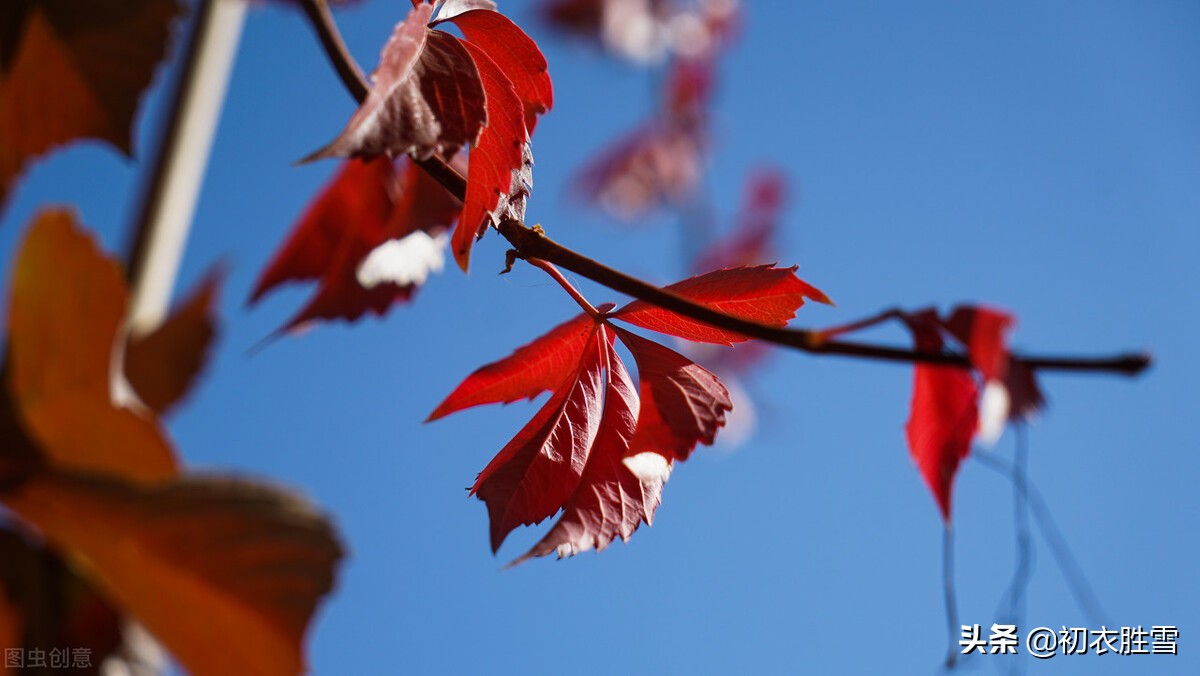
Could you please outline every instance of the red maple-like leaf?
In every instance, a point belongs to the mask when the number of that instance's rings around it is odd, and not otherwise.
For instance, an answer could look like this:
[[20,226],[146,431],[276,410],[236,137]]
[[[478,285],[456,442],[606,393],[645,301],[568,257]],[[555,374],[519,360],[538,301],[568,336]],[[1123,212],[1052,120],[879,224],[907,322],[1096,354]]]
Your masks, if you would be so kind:
[[373,74],[374,83],[367,98],[352,117],[343,132],[332,142],[306,159],[355,156],[370,158],[386,153],[392,156],[407,154],[423,159],[439,154],[449,158],[466,144],[475,142],[487,119],[485,95],[474,61],[458,39],[446,33],[427,28],[434,6],[422,3],[415,6],[406,19],[398,25],[382,51],[379,66]]
[[514,561],[514,565],[530,558],[557,552],[560,558],[591,549],[602,550],[617,537],[627,540],[643,521],[649,525],[660,501],[663,487],[670,473],[670,462],[660,454],[648,453],[644,457],[630,458],[629,450],[639,424],[639,400],[630,376],[609,341],[603,341],[603,364],[608,374],[599,431],[590,450],[584,471],[560,518],[547,534],[523,556]]
[[280,330],[287,331],[312,320],[344,319],[352,322],[369,311],[381,315],[395,302],[407,300],[431,269],[440,268],[440,245],[437,238],[453,224],[461,204],[414,164],[405,161],[402,179],[390,159],[383,157],[370,161],[349,160],[301,217],[288,239],[261,274],[249,301],[254,303],[271,290],[286,282],[320,279],[317,292]]
[[683,356],[661,345],[621,329],[616,329],[617,334],[633,355],[638,366],[642,406],[636,435],[630,445],[632,454],[657,453],[671,460],[686,461],[697,443],[712,444],[719,428],[725,424],[725,417],[733,405],[727,390],[714,374]]
[[[546,61],[534,42],[511,21],[494,10],[494,3],[477,0],[460,0],[441,4],[438,20],[430,22],[436,4],[414,2],[414,10],[397,27],[383,50],[370,93],[336,140],[307,159],[335,156],[371,159],[381,154],[392,156],[407,154],[422,160],[438,155],[449,160],[464,146],[471,145],[463,218],[452,240],[456,263],[466,272],[473,242],[502,218],[524,219],[524,205],[532,184],[532,155],[528,142],[539,115],[549,110],[554,99]],[[458,25],[467,41],[434,28],[447,20]],[[384,301],[382,292],[375,306]]]
[[539,523],[556,512],[567,502],[578,485],[599,428],[603,404],[603,373],[608,336],[602,325],[596,324],[577,359],[575,373],[549,400],[534,417],[493,459],[480,474],[471,491],[484,501],[489,511],[491,546],[495,553],[509,532],[518,526]]
[[481,49],[510,81],[522,103],[526,128],[531,137],[535,128],[538,116],[550,110],[553,105],[553,88],[546,59],[534,41],[509,19],[498,12],[481,9],[448,15],[444,6],[435,25],[443,21],[450,21],[460,28],[468,41]]
[[[486,503],[489,512],[491,544],[494,552],[515,527],[539,523],[561,509],[562,517],[540,542],[514,563],[556,551],[563,557],[590,549],[602,549],[617,538],[628,539],[641,523],[650,523],[675,460],[686,460],[698,443],[711,444],[732,406],[727,390],[715,375],[668,348],[609,324],[612,319],[628,319],[606,305],[562,324],[503,359],[471,373],[430,415],[431,420],[468,407],[489,403],[506,403],[552,391],[550,398],[480,474],[471,491]],[[764,267],[729,270],[709,279],[712,289],[692,279],[684,288],[714,307],[740,307],[744,303],[753,304],[751,289],[757,289],[772,321],[786,321],[804,301],[804,294],[788,294],[793,306],[784,308],[777,289],[790,286],[780,274],[794,278],[793,271]],[[633,354],[638,366],[640,391],[636,389],[613,345],[619,338]],[[688,320],[666,311],[657,312],[659,323],[667,327],[688,326]],[[636,319],[652,316],[649,309],[630,314]],[[742,278],[742,284],[731,283],[729,277]]]
[[470,153],[463,215],[453,236],[452,247],[455,259],[461,269],[467,271],[470,252],[475,240],[482,236],[490,222],[489,218],[503,198],[510,193],[513,181],[513,172],[521,167],[527,134],[521,115],[521,103],[511,82],[483,50],[467,41],[464,45],[475,61],[487,98],[489,122]]
[[[665,287],[679,295],[730,315],[775,327],[782,327],[795,316],[795,311],[804,304],[806,298],[826,304],[832,304],[827,295],[795,276],[796,267],[755,266],[719,270],[694,277]],[[615,312],[614,317],[641,327],[693,341],[729,345],[747,340],[746,336],[696,321],[642,301],[635,301]]]
[[[305,212],[287,240],[261,273],[250,298],[251,303],[256,302],[269,291],[284,283],[320,278],[325,274],[348,231],[380,232],[390,217],[394,201],[393,195],[394,167],[385,157],[373,161],[351,160],[345,163]],[[369,240],[379,239],[378,235],[368,236]]]
[[[969,454],[971,442],[977,428],[976,385],[969,371],[959,368],[918,363],[915,368],[914,385],[910,417],[905,429],[911,455],[938,504],[944,521],[950,521],[952,485],[960,463]],[[929,309],[904,316],[905,322],[913,334],[916,349],[926,352],[940,352],[944,346],[940,331],[941,323],[934,309]]]
[[435,26],[448,20],[461,29],[467,40],[463,43],[474,61],[486,95],[488,122],[476,144],[472,146],[463,217],[454,235],[452,245],[456,261],[465,272],[468,267],[470,250],[475,240],[482,236],[488,226],[506,217],[520,219],[524,218],[524,198],[531,188],[532,176],[528,169],[532,164],[528,141],[536,125],[537,117],[549,110],[553,103],[553,93],[546,60],[534,42],[508,18],[487,8],[456,12],[459,8],[443,5]]
[[570,376],[577,367],[578,360],[593,331],[594,320],[586,313],[556,327],[536,340],[516,350],[510,357],[480,368],[465,379],[434,411],[426,421],[432,421],[463,409],[479,405],[494,403],[509,403],[525,398],[531,399],[545,391],[554,390]]

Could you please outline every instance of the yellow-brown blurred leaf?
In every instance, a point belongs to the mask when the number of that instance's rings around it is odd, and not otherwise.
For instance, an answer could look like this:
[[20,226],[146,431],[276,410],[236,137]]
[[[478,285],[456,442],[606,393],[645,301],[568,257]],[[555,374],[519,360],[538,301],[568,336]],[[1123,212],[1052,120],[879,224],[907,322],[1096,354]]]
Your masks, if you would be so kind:
[[159,327],[144,336],[131,336],[125,358],[125,373],[131,385],[145,404],[160,415],[165,413],[186,395],[206,361],[209,348],[216,334],[216,320],[212,312],[223,274],[218,271],[208,275],[203,281]]
[[186,478],[151,486],[64,472],[42,472],[5,497],[8,506],[41,529],[45,536],[89,570],[111,597],[142,622],[193,674],[289,674],[304,671],[303,642],[306,628],[320,598],[333,587],[333,568],[342,553],[329,521],[291,493],[241,480],[218,478]]
[[0,3],[0,206],[13,179],[19,174],[25,162],[58,145],[80,138],[100,139],[131,156],[131,126],[141,92],[150,84],[155,66],[165,54],[170,33],[170,21],[182,10],[175,0],[123,0],[119,2],[81,2],[77,0],[5,0]]
[[70,211],[44,211],[33,224],[19,252],[14,275],[9,322],[10,385],[13,401],[29,432],[50,463],[58,467],[94,471],[148,482],[175,476],[177,463],[157,421],[147,412],[143,414],[114,403],[113,356],[125,316],[126,288],[116,264],[102,254],[90,236],[78,228]]

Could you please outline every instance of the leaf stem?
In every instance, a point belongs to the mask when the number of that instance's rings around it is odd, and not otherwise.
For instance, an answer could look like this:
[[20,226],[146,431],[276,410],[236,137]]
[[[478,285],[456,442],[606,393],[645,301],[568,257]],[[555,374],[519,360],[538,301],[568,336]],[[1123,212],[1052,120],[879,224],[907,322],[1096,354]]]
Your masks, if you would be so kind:
[[544,271],[556,281],[587,314],[598,320],[603,318],[603,314],[594,307],[565,277],[553,264],[538,258],[526,258],[526,262]]
[[[617,291],[695,320],[771,343],[816,354],[845,356],[906,363],[932,363],[968,369],[970,364],[964,355],[926,352],[855,342],[828,340],[827,332],[771,327],[726,314],[639,279],[627,275],[555,242],[517,220],[503,220],[496,229],[516,248],[517,257],[527,260],[538,259],[550,263]],[[317,33],[328,57],[349,93],[361,103],[371,87],[347,50],[324,0],[299,0]],[[1056,357],[1013,355],[1035,369],[1100,372],[1136,375],[1149,366],[1151,359],[1146,353],[1098,357]],[[465,200],[465,179],[441,158],[436,156],[417,163],[450,192],[461,200]]]

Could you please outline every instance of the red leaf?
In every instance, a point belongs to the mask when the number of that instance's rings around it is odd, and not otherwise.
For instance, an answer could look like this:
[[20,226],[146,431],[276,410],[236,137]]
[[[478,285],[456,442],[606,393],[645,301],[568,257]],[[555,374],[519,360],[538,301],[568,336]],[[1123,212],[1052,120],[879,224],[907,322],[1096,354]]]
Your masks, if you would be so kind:
[[[734,316],[774,327],[782,327],[795,316],[795,311],[803,305],[806,297],[817,302],[830,303],[826,295],[794,275],[796,268],[777,268],[770,266],[753,266],[713,271],[664,287],[693,301]],[[642,301],[634,301],[615,313],[614,317],[644,328],[693,341],[729,345],[747,340],[743,335],[696,321]]]
[[650,453],[633,461],[633,469],[627,463],[635,431],[640,422],[638,397],[628,373],[609,342],[603,344],[608,377],[599,432],[591,449],[579,484],[563,510],[563,515],[541,541],[510,565],[557,551],[560,558],[591,549],[602,550],[617,537],[627,540],[643,521],[649,525],[661,500],[661,492],[670,472],[670,462],[660,455]]
[[[435,238],[452,224],[460,203],[410,161],[405,164],[404,184],[397,196],[397,173],[390,159],[379,158],[371,161],[352,160],[347,162],[300,219],[282,249],[277,253],[260,278],[249,302],[253,303],[275,287],[287,281],[320,278],[319,288],[311,300],[280,330],[287,331],[315,319],[354,321],[369,311],[381,315],[395,302],[408,299],[430,270],[440,267],[440,249]],[[389,258],[407,254],[436,258],[432,260],[399,261],[406,270],[397,271]]]
[[[561,325],[502,360],[483,367],[467,378],[430,416],[430,420],[482,403],[509,402],[553,389],[553,395],[480,474],[471,491],[488,505],[491,545],[494,553],[516,526],[538,523],[562,509],[562,518],[533,549],[512,563],[558,551],[561,558],[589,549],[603,549],[616,538],[628,539],[642,522],[651,523],[674,460],[685,460],[698,442],[711,443],[732,405],[726,390],[713,374],[665,347],[610,325],[603,317],[584,314]],[[628,346],[638,362],[641,400],[613,345],[616,335]],[[599,313],[609,312],[611,305],[602,305]]]
[[960,306],[955,308],[951,316],[944,323],[945,329],[967,347],[969,359],[974,367],[979,370],[985,381],[1000,380],[1004,379],[1009,360],[1009,354],[1004,335],[1014,322],[1012,315],[991,308],[974,306]]
[[556,389],[577,370],[580,356],[595,330],[594,320],[588,315],[583,314],[556,327],[546,334],[518,349],[508,357],[480,368],[465,379],[430,415],[427,421],[432,421],[466,408],[489,403],[509,403],[524,398],[532,399],[542,392]]
[[[968,349],[968,357],[974,368],[980,372],[985,384],[980,400],[979,441],[986,446],[993,445],[1003,432],[1005,423],[1012,417],[1012,395],[1006,383],[1010,357],[1005,334],[1014,322],[1012,315],[991,308],[971,306],[960,306],[955,309],[949,319],[943,321],[944,328]],[[1023,400],[1022,407],[1028,407],[1031,403]]]
[[629,2],[622,0],[550,0],[543,9],[544,18],[556,27],[586,39],[595,41],[608,50],[628,59],[640,62],[650,62],[662,57],[669,44],[669,24],[672,6],[665,0],[648,0],[644,2]]
[[441,31],[430,31],[427,27],[433,6],[421,3],[398,25],[382,51],[380,64],[373,75],[374,84],[367,98],[352,117],[343,132],[332,142],[305,160],[336,156],[344,157],[410,154],[423,160],[437,153],[449,158],[467,143],[474,143],[487,119],[485,96],[474,62],[457,38]]
[[727,390],[714,374],[681,355],[661,345],[621,329],[615,329],[618,336],[634,356],[638,367],[642,405],[635,436],[629,454],[652,452],[674,460],[686,460],[698,442],[711,445],[719,428],[725,424],[726,415],[733,407]]
[[582,352],[574,376],[550,399],[527,425],[500,451],[480,474],[471,491],[486,503],[489,512],[491,545],[494,553],[508,534],[517,526],[538,523],[557,512],[570,498],[579,482],[598,431],[602,412],[602,373],[608,333],[598,325]]
[[692,193],[702,172],[701,163],[705,140],[693,131],[657,123],[640,127],[625,137],[609,145],[609,149],[587,165],[574,181],[573,191],[586,200],[597,204],[620,218],[632,220],[662,206],[679,202]]
[[251,305],[276,287],[287,282],[321,278],[328,271],[342,243],[349,233],[358,233],[375,246],[383,241],[382,233],[392,213],[395,170],[392,162],[384,157],[370,161],[348,160],[303,214],[282,248],[278,250],[261,274],[250,297]]
[[1035,370],[1022,361],[1010,357],[1006,376],[1004,384],[1010,396],[1009,421],[1026,421],[1045,407],[1045,400],[1036,379]]
[[[401,187],[387,227],[388,237],[401,238],[418,230],[433,234],[448,230],[458,217],[464,204],[428,173],[413,162],[401,161]],[[462,173],[466,173],[466,157],[457,154],[450,162],[451,166]]]
[[[498,12],[483,9],[468,11],[447,17],[444,6],[437,23],[448,20],[458,26],[468,41],[478,47],[488,56],[511,83],[523,105],[525,126],[531,137],[539,115],[544,114],[553,106],[553,89],[546,60],[534,41],[509,19]],[[492,113],[489,101],[489,118]]]
[[[968,455],[977,424],[977,389],[973,378],[967,370],[953,367],[918,364],[915,368],[914,387],[910,417],[905,429],[911,455],[938,504],[944,520],[948,523],[950,519],[952,486],[960,461]],[[943,348],[936,311],[926,310],[906,316],[905,320],[913,334],[916,348],[921,351],[936,352]]]
[[684,127],[701,124],[707,115],[707,110],[714,90],[715,64],[713,58],[681,58],[673,61],[668,72],[665,88],[665,114],[669,120]]
[[480,135],[479,143],[471,148],[463,215],[454,234],[452,243],[455,259],[462,270],[467,271],[470,251],[475,240],[482,235],[491,216],[503,197],[507,196],[513,184],[513,172],[521,167],[523,160],[523,147],[528,137],[520,115],[521,103],[511,83],[500,69],[482,49],[466,41],[464,45],[475,61],[487,98],[488,124]]

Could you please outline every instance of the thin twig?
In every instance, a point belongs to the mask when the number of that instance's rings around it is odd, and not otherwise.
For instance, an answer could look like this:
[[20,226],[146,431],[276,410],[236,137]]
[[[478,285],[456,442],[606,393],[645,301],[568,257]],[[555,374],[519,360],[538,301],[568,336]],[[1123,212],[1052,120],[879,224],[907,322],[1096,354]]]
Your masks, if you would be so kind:
[[[1087,621],[1094,626],[1099,626],[1107,623],[1105,614],[1099,603],[1093,590],[1056,523],[1043,497],[1035,484],[1024,474],[1023,480],[1032,515],[1065,579],[1078,606],[1087,617]],[[1015,467],[987,453],[978,453],[971,456],[984,466],[1014,481],[1020,473]]]
[[[1034,554],[1029,522],[1028,473],[1028,436],[1025,421],[1014,423],[1015,443],[1013,466],[1015,471],[1012,478],[1015,563],[1013,575],[997,610],[997,616],[1004,622],[1017,626],[1024,626],[1025,610],[1025,596],[1032,577]],[[1024,661],[1011,659],[1007,673],[1017,676],[1023,672]]]
[[351,55],[342,38],[330,11],[326,0],[300,0],[300,4],[309,21],[316,31],[324,49],[329,56],[330,61],[348,92],[360,103],[366,99],[370,90],[370,84]]
[[[906,349],[844,341],[820,340],[819,334],[808,330],[771,327],[724,313],[620,272],[557,243],[519,221],[509,219],[501,222],[497,229],[516,249],[521,259],[538,258],[622,293],[698,321],[767,342],[817,354],[846,356],[907,363],[931,363],[969,369],[970,364],[964,355],[922,352]],[[323,0],[299,0],[319,37],[328,57],[350,94],[361,103],[366,98],[370,87],[342,41],[333,18]],[[1150,357],[1143,353],[1094,358],[1026,356],[1013,356],[1036,369],[1101,372],[1135,375],[1150,365]],[[434,157],[416,162],[450,192],[461,200],[465,200],[465,179],[441,158]]]
[[1013,510],[1016,562],[1013,576],[1006,594],[1006,607],[1004,614],[1009,621],[1020,626],[1023,622],[1025,593],[1030,581],[1032,570],[1032,553],[1029,517],[1029,505],[1027,473],[1028,455],[1028,437],[1025,423],[1017,423],[1014,428],[1016,438],[1013,465]]
[[953,532],[949,523],[944,526],[943,549],[943,585],[946,615],[948,626],[948,650],[945,662],[945,667],[948,671],[954,668],[959,654],[959,639],[961,635],[961,626],[959,622],[954,575],[954,543]]
[[535,258],[528,258],[526,262],[544,271],[554,279],[589,316],[597,319],[601,319],[603,315],[570,283],[554,265],[546,261]]
[[814,339],[820,343],[826,343],[840,335],[863,330],[892,319],[902,319],[904,315],[903,311],[898,308],[890,308],[870,317],[844,324],[814,331]]

